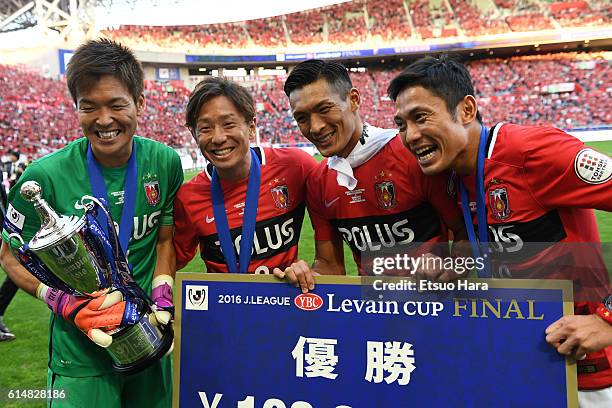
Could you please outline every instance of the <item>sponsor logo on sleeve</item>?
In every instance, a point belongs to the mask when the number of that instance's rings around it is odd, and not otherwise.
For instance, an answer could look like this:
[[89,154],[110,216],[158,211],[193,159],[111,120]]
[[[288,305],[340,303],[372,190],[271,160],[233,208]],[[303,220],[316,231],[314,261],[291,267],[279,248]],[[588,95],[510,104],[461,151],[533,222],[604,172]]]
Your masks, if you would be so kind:
[[602,184],[608,181],[612,178],[612,159],[605,155],[589,148],[580,150],[575,158],[574,167],[575,172],[579,179],[589,184]]
[[185,310],[208,310],[208,286],[196,285],[186,285],[186,291]]
[[17,229],[18,231],[22,231],[25,221],[25,216],[14,208],[13,206],[9,204],[6,220],[9,225]]

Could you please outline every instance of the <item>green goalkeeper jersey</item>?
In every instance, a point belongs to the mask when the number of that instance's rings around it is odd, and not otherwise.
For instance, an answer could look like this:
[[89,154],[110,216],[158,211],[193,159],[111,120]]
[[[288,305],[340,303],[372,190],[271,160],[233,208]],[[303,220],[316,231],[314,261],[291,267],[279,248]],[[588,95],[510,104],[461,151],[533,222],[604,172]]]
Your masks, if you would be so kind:
[[[173,225],[173,203],[175,194],[184,180],[180,158],[174,150],[158,142],[134,136],[138,172],[136,201],[132,232],[127,253],[128,261],[132,266],[134,280],[149,294],[156,260],[156,243],[159,226]],[[3,232],[3,239],[7,241],[7,230],[19,231],[25,242],[29,242],[41,226],[40,220],[32,204],[24,200],[19,193],[20,186],[26,181],[35,180],[41,185],[44,199],[60,214],[81,216],[85,213],[78,204],[82,196],[92,194],[87,168],[86,155],[88,143],[86,138],[81,138],[61,149],[32,163],[9,193],[8,223]],[[50,325],[50,366],[53,371],[61,375],[80,377],[99,375],[112,372],[111,359],[106,351],[92,342],[72,324],[52,314]],[[121,217],[124,199],[124,184],[127,165],[119,168],[101,168],[107,190],[107,199],[113,219],[117,225]]]

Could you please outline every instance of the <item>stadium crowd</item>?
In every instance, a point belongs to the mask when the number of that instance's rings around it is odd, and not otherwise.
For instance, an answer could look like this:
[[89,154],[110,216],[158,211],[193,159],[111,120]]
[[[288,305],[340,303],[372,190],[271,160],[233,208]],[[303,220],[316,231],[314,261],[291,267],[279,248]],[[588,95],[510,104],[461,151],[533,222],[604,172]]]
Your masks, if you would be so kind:
[[328,35],[328,42],[334,44],[340,44],[358,42],[363,42],[366,40],[368,33],[367,25],[365,23],[364,3],[360,1],[353,1],[353,2],[332,6],[325,10],[324,14],[326,15]]
[[[0,153],[4,155],[12,148],[19,147],[22,153],[30,157],[37,157],[48,153],[81,136],[73,102],[68,93],[64,81],[49,79],[22,69],[0,65]],[[173,147],[185,146],[191,139],[191,135],[183,125],[183,114],[189,91],[180,82],[175,84],[146,81],[147,109],[141,120],[139,127],[139,135],[161,141]]]
[[404,8],[404,0],[369,0],[367,3],[367,11],[369,18],[369,30],[372,37],[376,38],[378,37],[385,41],[404,39],[410,38],[412,32],[405,12],[401,12]]
[[[563,53],[559,54],[470,61],[468,65],[474,79],[485,123],[491,124],[502,121],[539,125],[549,124],[568,130],[578,127],[606,125],[612,124],[612,79],[609,75],[610,63],[599,54]],[[47,79],[22,69],[0,65],[0,147],[3,155],[17,145],[25,155],[37,157],[54,150],[81,136],[71,99],[65,90],[65,84],[60,80]],[[192,138],[184,124],[184,111],[190,92],[180,80],[166,82],[146,81],[147,112],[140,121],[138,134],[167,144],[174,147],[192,146]],[[282,90],[283,77],[273,80],[245,82],[253,94],[258,107],[257,123],[261,142],[293,144],[306,142],[295,127],[287,99]],[[386,95],[386,87],[390,80],[398,71],[380,69],[350,73],[355,85],[361,91],[362,109],[364,120],[382,127],[393,127],[393,105]]]
[[463,36],[469,37],[517,32],[557,29],[580,26],[609,26],[612,14],[612,5],[609,0],[571,0],[552,2],[545,0],[496,0],[492,1],[458,0],[355,0],[346,3],[274,17],[243,22],[203,25],[161,27],[143,26],[123,26],[107,29],[102,33],[135,49],[163,51],[168,50],[190,52],[252,48],[279,50],[289,45],[297,47],[326,44],[332,46],[370,43],[393,42],[409,39],[416,40]]

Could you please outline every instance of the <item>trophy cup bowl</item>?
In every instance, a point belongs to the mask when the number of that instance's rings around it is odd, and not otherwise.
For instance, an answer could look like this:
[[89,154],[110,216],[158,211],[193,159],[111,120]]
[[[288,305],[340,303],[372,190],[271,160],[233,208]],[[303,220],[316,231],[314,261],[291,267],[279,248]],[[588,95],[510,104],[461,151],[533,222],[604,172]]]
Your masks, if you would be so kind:
[[[81,200],[90,199],[83,217],[59,215],[43,198],[41,186],[36,181],[28,181],[22,184],[20,191],[23,198],[33,204],[41,220],[41,228],[26,245],[19,234],[9,234],[9,245],[14,239],[22,243],[14,255],[26,269],[44,283],[56,289],[62,290],[76,296],[91,297],[91,293],[105,289],[120,290],[130,305],[123,320],[129,323],[109,332],[113,339],[112,344],[106,349],[113,361],[113,370],[123,373],[135,373],[145,368],[165,355],[173,344],[173,331],[170,325],[154,326],[150,321],[150,315],[154,312],[151,306],[153,302],[133,280],[122,251],[117,244],[111,252],[112,242],[118,243],[115,229],[110,215],[103,204],[93,197],[85,196]],[[101,211],[106,215],[109,232],[107,238],[91,214],[94,210]],[[113,254],[114,259],[109,259],[109,253]]]

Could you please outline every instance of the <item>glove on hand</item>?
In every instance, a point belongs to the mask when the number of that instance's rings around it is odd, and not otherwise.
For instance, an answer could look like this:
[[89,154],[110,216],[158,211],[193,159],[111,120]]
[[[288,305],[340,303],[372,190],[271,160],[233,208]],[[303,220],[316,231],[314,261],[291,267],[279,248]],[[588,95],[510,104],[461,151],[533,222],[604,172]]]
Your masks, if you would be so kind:
[[174,283],[174,279],[171,276],[163,274],[165,275],[160,275],[154,278],[152,284],[152,292],[151,297],[155,305],[155,313],[151,315],[150,320],[152,324],[157,325],[161,324],[164,325],[169,323],[173,316],[174,311],[172,287]]
[[111,345],[113,339],[107,332],[115,329],[121,325],[125,311],[126,305],[121,292],[104,290],[92,293],[91,297],[77,297],[56,289],[51,288],[41,283],[37,289],[37,297],[45,302],[53,312],[73,324],[94,342],[103,348]]

